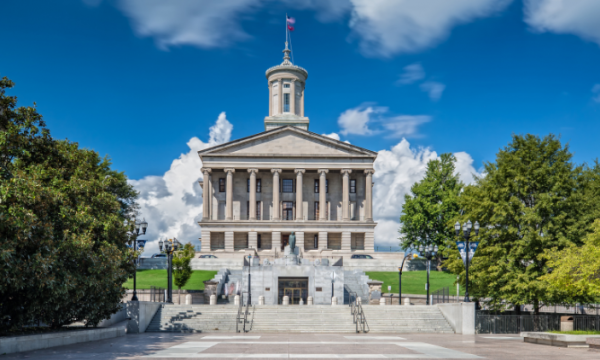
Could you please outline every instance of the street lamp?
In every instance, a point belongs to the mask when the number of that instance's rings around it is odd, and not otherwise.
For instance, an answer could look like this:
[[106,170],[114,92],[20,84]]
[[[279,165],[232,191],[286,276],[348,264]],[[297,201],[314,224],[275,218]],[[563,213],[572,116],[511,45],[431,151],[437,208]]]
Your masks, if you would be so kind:
[[431,259],[435,256],[438,251],[438,247],[439,246],[430,244],[426,246],[420,245],[419,247],[419,251],[421,255],[425,257],[427,261],[427,284],[426,286],[427,290],[427,294],[426,305],[431,305],[430,302],[430,295],[429,297],[430,289],[430,267]]
[[[137,238],[140,234],[140,226],[142,231],[142,235],[145,235],[148,224],[145,219],[140,223],[136,222],[133,216],[133,222],[130,226],[130,230],[127,234],[129,239],[133,238],[133,250],[135,254],[138,249],[138,242]],[[133,281],[134,279],[134,290],[133,295],[131,301],[139,301],[137,295],[136,283],[137,263],[137,259],[134,259],[136,266],[134,270]],[[140,249],[143,251],[145,241],[140,241]],[[127,226],[129,221],[125,220],[123,225]]]
[[[251,266],[252,254],[248,255],[248,300],[247,304],[251,304]],[[242,302],[243,300],[243,293],[242,295]]]
[[332,300],[333,302],[334,292],[334,288],[335,276],[335,272],[333,272],[331,273],[332,289]]
[[[471,253],[469,243],[470,235],[473,228],[475,231],[475,235],[477,236],[479,231],[480,225],[476,220],[474,226],[469,219],[462,227],[463,233],[463,237],[466,241],[465,252],[465,256],[463,257],[463,261],[465,265],[466,271],[466,288],[464,302],[470,302],[468,290],[469,288],[469,277],[468,279],[469,271],[469,266],[470,260],[474,254],[474,251]],[[457,221],[455,225],[455,230],[456,236],[460,236],[461,224]],[[457,242],[457,246],[459,246],[461,242]]]
[[418,255],[410,253],[409,253],[405,255],[402,262],[401,267],[398,268],[399,276],[399,305],[401,305],[401,295],[402,291],[401,278],[404,265],[406,259],[410,257],[416,258],[419,256]]
[[163,242],[161,239],[159,242],[159,247],[162,253],[164,245],[164,252],[167,253],[168,265],[168,296],[167,303],[173,303],[172,298],[172,257],[174,252],[178,250],[181,245],[176,238],[170,239]]

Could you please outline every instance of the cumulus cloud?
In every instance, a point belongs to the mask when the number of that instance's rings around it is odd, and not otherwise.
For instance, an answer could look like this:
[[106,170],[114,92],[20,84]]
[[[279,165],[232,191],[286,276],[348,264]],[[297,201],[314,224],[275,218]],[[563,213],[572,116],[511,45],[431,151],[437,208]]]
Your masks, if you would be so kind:
[[198,246],[198,239],[201,235],[200,226],[196,223],[202,218],[202,190],[197,182],[203,178],[200,169],[202,165],[197,151],[226,142],[230,140],[233,127],[223,111],[218,117],[217,122],[209,129],[209,142],[204,142],[196,137],[191,138],[187,144],[190,150],[186,154],[182,154],[172,162],[170,169],[161,176],[147,176],[138,180],[129,180],[140,194],[138,201],[141,214],[148,222],[149,226],[146,238],[150,240],[147,244],[144,256],[158,252],[158,238],[175,237],[182,243],[190,242]]
[[333,133],[327,134],[322,134],[322,135],[333,139],[336,140],[340,141],[340,135],[334,132]]
[[566,34],[573,34],[590,41],[600,44],[600,21],[598,20],[600,15],[600,1],[594,0],[524,0],[524,5],[525,21],[534,31],[543,32],[550,32]]
[[[374,219],[378,224],[375,231],[376,246],[399,246],[399,220],[404,202],[404,196],[410,193],[411,186],[424,177],[428,161],[438,158],[438,154],[430,148],[413,149],[407,139],[403,139],[389,150],[380,150],[374,165],[375,171],[373,179],[375,184],[373,190],[373,213]],[[454,153],[457,159],[456,168],[461,180],[467,184],[472,183],[474,174],[478,174],[473,165],[473,158],[465,152]]]
[[443,84],[438,82],[433,81],[429,81],[422,83],[420,86],[421,90],[429,94],[430,99],[434,101],[438,101],[441,97],[443,92],[444,91],[446,86]]
[[415,52],[429,47],[438,43],[447,37],[454,26],[472,21],[475,19],[489,16],[503,10],[512,0],[431,0],[424,2],[405,0],[351,0],[353,5],[351,19],[349,25],[353,32],[359,39],[359,45],[364,55],[388,57],[398,53]]
[[411,84],[424,78],[425,78],[425,71],[420,63],[414,63],[404,67],[403,72],[400,76],[396,83],[400,85]]
[[592,90],[593,98],[592,96],[593,101],[600,103],[600,84],[595,84],[592,89],[591,92]]
[[362,105],[358,107],[344,111],[338,119],[338,124],[340,128],[340,133],[344,135],[350,134],[361,135],[373,135],[385,131],[387,137],[417,136],[418,126],[431,120],[431,116],[421,115],[404,115],[394,116],[389,114],[389,109],[385,107]]
[[241,27],[242,15],[249,13],[263,3],[259,0],[238,0],[216,1],[181,0],[175,1],[153,0],[120,0],[119,5],[123,12],[130,18],[134,31],[140,36],[153,38],[160,49],[167,49],[172,46],[189,45],[205,48],[227,47],[236,42],[251,38]]

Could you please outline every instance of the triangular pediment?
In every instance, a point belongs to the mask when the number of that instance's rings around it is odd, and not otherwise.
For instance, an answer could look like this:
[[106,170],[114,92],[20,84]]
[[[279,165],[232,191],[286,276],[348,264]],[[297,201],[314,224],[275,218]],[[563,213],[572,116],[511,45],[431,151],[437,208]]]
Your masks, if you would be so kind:
[[341,157],[364,156],[373,157],[377,155],[374,152],[314,133],[293,127],[283,127],[261,133],[204,150],[199,152],[200,155],[226,155],[253,156],[257,155],[274,156],[324,156]]

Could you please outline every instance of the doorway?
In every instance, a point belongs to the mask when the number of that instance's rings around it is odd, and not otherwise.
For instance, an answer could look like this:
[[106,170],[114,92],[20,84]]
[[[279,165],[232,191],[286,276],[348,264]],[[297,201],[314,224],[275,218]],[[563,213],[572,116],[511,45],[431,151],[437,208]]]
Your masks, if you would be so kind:
[[284,250],[285,246],[289,245],[289,235],[283,235],[282,233],[281,238],[281,252],[285,251]]
[[289,305],[298,305],[301,299],[305,305],[307,300],[308,294],[308,278],[278,278],[278,304],[282,305],[284,296],[289,296]]

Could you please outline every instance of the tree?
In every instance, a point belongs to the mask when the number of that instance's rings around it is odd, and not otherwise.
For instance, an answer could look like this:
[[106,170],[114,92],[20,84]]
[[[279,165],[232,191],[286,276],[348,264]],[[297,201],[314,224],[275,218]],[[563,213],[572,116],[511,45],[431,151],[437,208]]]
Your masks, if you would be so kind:
[[[459,174],[455,172],[455,166],[456,158],[450,153],[440,155],[439,159],[428,161],[425,177],[411,187],[411,194],[406,194],[400,221],[402,225],[399,231],[402,239],[402,247],[407,248],[415,248],[421,245],[434,244],[442,248],[446,240],[453,237],[453,229],[449,221],[457,216],[459,210],[457,199],[463,185],[459,178]],[[442,254],[440,251],[437,256],[437,268],[441,271]]]
[[[495,163],[485,163],[485,176],[477,178],[474,185],[466,187],[458,202],[464,214],[455,219],[461,223],[470,220],[481,224],[480,234],[472,240],[481,242],[469,270],[469,292],[476,298],[489,298],[491,307],[503,309],[506,303],[515,305],[532,304],[536,313],[543,304],[559,303],[563,300],[558,293],[552,291],[547,282],[539,279],[550,271],[545,254],[549,251],[559,251],[574,244],[579,244],[589,230],[590,220],[586,215],[590,209],[590,202],[585,199],[587,185],[583,166],[575,166],[571,161],[572,156],[567,146],[563,147],[558,139],[551,134],[543,138],[528,134],[523,136],[515,135],[509,145],[498,152]],[[453,272],[460,274],[464,285],[464,267],[454,244],[446,265]]]
[[553,270],[542,277],[542,281],[547,281],[551,290],[571,303],[588,303],[595,302],[600,296],[600,218],[593,223],[593,232],[586,237],[582,246],[577,246],[573,244],[561,251],[553,250],[546,253],[548,261],[548,266]]
[[14,86],[11,81],[5,78],[0,81],[0,172],[0,270],[0,333],[7,333],[39,321],[58,327],[71,322],[84,320],[93,325],[117,311],[124,293],[122,285],[133,271],[132,254],[126,247],[127,237],[123,223],[137,195],[124,174],[111,169],[108,158],[101,159],[96,152],[79,148],[77,143],[53,139],[35,107],[16,107],[17,97],[5,96],[5,90]]
[[173,268],[174,274],[174,284],[178,287],[179,293],[179,302],[181,299],[181,288],[185,286],[191,277],[192,273],[192,269],[190,264],[192,259],[195,255],[195,251],[191,242],[184,245],[183,250],[175,252],[172,261]]

